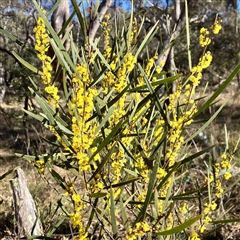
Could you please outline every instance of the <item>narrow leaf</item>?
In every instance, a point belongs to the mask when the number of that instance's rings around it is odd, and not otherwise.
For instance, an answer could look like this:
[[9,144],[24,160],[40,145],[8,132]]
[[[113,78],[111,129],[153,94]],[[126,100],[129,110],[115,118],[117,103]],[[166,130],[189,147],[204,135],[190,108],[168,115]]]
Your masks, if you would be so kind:
[[117,223],[115,213],[115,209],[114,196],[112,188],[110,190],[110,197],[111,205],[110,210],[111,218],[112,228],[114,239],[116,238],[117,234]]
[[230,83],[234,78],[236,76],[240,69],[240,64],[239,64],[230,75],[226,80],[214,93],[201,108],[200,107],[198,111],[194,116],[194,118],[210,106],[215,100],[223,91]]
[[164,231],[162,232],[158,232],[155,234],[163,236],[169,235],[172,235],[180,232],[187,228],[193,224],[200,219],[201,219],[201,215],[197,216],[193,218],[188,220],[184,223],[176,227],[175,227],[170,230]]

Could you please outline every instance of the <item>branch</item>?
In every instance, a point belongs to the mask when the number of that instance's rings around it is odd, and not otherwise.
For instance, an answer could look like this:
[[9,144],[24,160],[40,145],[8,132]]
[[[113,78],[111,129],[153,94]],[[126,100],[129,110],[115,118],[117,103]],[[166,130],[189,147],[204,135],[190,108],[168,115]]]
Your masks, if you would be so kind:
[[[64,25],[67,21],[69,17],[69,4],[68,0],[62,0],[54,11],[51,18],[51,24],[56,33],[59,34],[59,33],[62,29]],[[70,40],[68,36],[66,40],[64,43],[64,44],[66,51],[68,51],[70,47]],[[67,26],[65,30],[64,29],[64,34],[65,34],[67,30]]]
[[[160,55],[156,63],[157,65],[161,63],[163,63],[165,64],[169,55],[170,50],[173,43],[180,34],[183,29],[184,29],[185,25],[185,18],[186,20],[185,12],[185,8],[184,4],[182,8],[179,12],[180,5],[180,1],[179,0],[175,0],[174,2],[175,4],[174,21],[175,19],[173,30],[172,28],[172,32],[164,42],[163,46],[164,52],[162,55]],[[189,12],[191,11],[198,1],[196,0],[188,0],[188,6]]]
[[98,10],[98,14],[93,21],[93,23],[91,29],[89,31],[89,42],[93,42],[94,39],[97,31],[104,16],[111,5],[112,4],[112,0],[103,0],[100,5]]
[[33,232],[33,235],[39,235],[39,237],[42,233],[42,225],[39,219],[38,220],[37,210],[33,199],[31,194],[28,189],[26,180],[25,175],[22,169],[18,168],[16,171],[16,178],[13,179],[9,182],[11,182],[11,186],[13,193],[14,206],[15,210],[15,215],[18,228],[18,233],[20,237],[24,236],[25,237],[31,236]]
[[180,0],[174,0],[175,7],[174,12],[174,20],[177,21],[178,21],[179,18],[181,13],[181,6],[180,8],[181,3]]

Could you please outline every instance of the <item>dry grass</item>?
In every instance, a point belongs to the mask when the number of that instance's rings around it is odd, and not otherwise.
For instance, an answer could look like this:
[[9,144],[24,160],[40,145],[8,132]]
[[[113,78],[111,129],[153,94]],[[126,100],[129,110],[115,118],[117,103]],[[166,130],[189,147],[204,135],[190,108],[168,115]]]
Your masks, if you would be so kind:
[[[12,169],[19,166],[24,170],[27,180],[29,189],[41,214],[41,218],[46,231],[50,231],[63,216],[63,212],[59,209],[55,212],[57,206],[56,202],[62,198],[59,190],[54,182],[55,181],[48,181],[40,176],[32,164],[28,163],[26,160],[16,157],[14,153],[21,153],[26,154],[26,146],[25,133],[23,125],[23,113],[21,110],[22,106],[14,104],[11,105],[1,104],[0,109],[0,122],[2,123],[0,127],[0,176]],[[17,237],[14,220],[12,200],[12,191],[10,187],[10,181],[14,176],[13,172],[0,181],[0,190],[1,194],[0,199],[0,239],[17,239]],[[34,144],[34,148],[36,148],[36,143],[41,144],[41,142],[34,129],[29,132],[30,139]],[[69,226],[67,222],[64,222],[58,231],[56,231],[64,234],[69,231]],[[38,123],[34,122],[33,126],[39,129]],[[63,170],[57,170],[63,177],[64,173]],[[46,178],[51,179],[47,174]],[[40,150],[42,146],[38,146]],[[69,237],[64,239],[71,239]]]

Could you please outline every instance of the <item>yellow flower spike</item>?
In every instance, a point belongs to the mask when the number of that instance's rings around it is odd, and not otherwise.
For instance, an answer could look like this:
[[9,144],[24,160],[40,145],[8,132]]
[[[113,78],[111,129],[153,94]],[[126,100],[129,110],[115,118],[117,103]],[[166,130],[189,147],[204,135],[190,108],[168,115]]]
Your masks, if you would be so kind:
[[207,46],[211,43],[211,39],[207,37],[207,38],[204,36],[200,36],[199,39],[200,45],[203,47]]
[[[108,71],[102,81],[103,89],[103,94],[107,94],[109,90],[115,90],[115,92],[120,93],[127,85],[127,80],[128,75],[133,69],[137,60],[136,59],[131,52],[126,53],[121,61],[116,57],[110,64],[111,69],[113,70],[116,68],[118,69],[113,73]],[[123,150],[120,147],[112,156],[113,162],[112,160],[111,166],[113,171],[112,182],[117,183],[121,177],[122,169],[126,163],[125,154]],[[110,126],[115,126],[126,113],[126,101],[127,95],[126,93],[114,104],[115,109],[113,113],[109,119]],[[111,55],[111,48],[107,48],[105,52],[105,56],[106,60]],[[129,138],[123,139],[123,144],[128,144],[132,140]],[[130,130],[126,129],[124,132],[124,134],[128,135]],[[106,57],[108,55],[108,51],[110,52],[109,56]]]
[[[43,83],[48,86],[44,89],[48,94],[48,100],[49,104],[56,108],[58,107],[58,101],[60,97],[58,95],[58,89],[54,86],[51,85],[51,73],[52,69],[51,62],[51,58],[45,54],[49,51],[48,50],[50,45],[50,43],[47,31],[45,24],[43,20],[39,15],[37,21],[37,25],[34,29],[34,31],[36,35],[36,39],[35,48],[38,52],[37,56],[42,62],[42,69],[43,74],[41,76]],[[42,11],[44,14],[46,13],[43,9]]]
[[[111,47],[109,46],[110,42],[110,33],[109,20],[111,16],[109,15],[111,14],[106,14],[105,16],[105,20],[101,23],[103,28],[104,43],[104,47],[106,51],[106,52],[111,53]],[[106,58],[106,55],[105,56]],[[110,55],[109,56],[110,58]]]
[[[93,99],[98,94],[97,90],[90,88],[85,91],[85,85],[91,83],[92,81],[91,75],[89,73],[88,66],[85,64],[79,64],[77,67],[77,74],[74,75],[72,81],[76,90],[73,97],[72,96],[69,112],[72,116],[72,130],[73,134],[72,141],[72,147],[76,153],[76,157],[78,161],[79,171],[81,172],[90,170],[89,158],[88,154],[88,150],[92,144],[95,137],[96,123],[86,122],[91,116],[94,106]],[[76,108],[78,116],[78,122],[77,120],[72,110],[72,109]]]

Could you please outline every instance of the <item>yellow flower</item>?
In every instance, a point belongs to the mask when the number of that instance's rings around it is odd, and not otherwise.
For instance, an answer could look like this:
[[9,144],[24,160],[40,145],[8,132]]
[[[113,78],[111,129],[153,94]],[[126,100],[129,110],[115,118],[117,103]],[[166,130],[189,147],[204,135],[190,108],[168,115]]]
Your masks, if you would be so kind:
[[220,163],[222,168],[226,169],[230,169],[232,167],[230,162],[227,160],[225,161],[223,161]]
[[227,158],[227,154],[224,152],[221,156],[222,159],[226,160]]
[[203,213],[204,211],[204,215],[207,215],[211,213],[210,210],[211,212],[210,206],[209,208],[208,204],[203,205],[205,206]]
[[212,56],[210,51],[207,51],[201,59],[200,57],[200,62],[199,64],[203,69],[209,67],[211,63],[212,59]]
[[229,172],[225,172],[224,174],[224,178],[227,180],[231,178],[232,176],[233,175]]
[[194,231],[191,235],[191,236],[188,237],[188,240],[201,240],[198,236],[197,232]]
[[45,169],[45,162],[42,160],[38,160],[35,162],[38,169],[39,173],[44,173]]
[[221,181],[218,179],[216,181],[216,191],[217,189],[216,197],[220,198],[222,195],[224,191],[222,187]]
[[77,203],[81,202],[82,198],[81,197],[79,194],[73,194],[72,196],[72,200],[76,203]]
[[78,228],[81,223],[82,218],[79,212],[75,212],[77,213],[73,213],[69,215],[71,223],[72,223],[73,227],[74,228]]
[[203,26],[200,30],[200,34],[209,35],[209,31],[205,28]]
[[206,28],[202,27],[200,31],[199,42],[202,47],[204,47],[210,44],[211,43],[211,39],[208,37],[209,33],[209,32]]
[[206,216],[203,221],[204,224],[207,224],[213,221],[212,220],[209,216]]
[[217,204],[213,201],[210,206],[210,207],[212,211],[216,210],[217,206]]
[[207,228],[203,225],[199,227],[199,230],[202,234],[206,229]]
[[52,98],[54,100],[57,102],[59,99],[60,98],[58,94],[58,88],[53,85],[49,85],[51,86],[47,86],[45,89],[45,90]]
[[167,173],[163,168],[159,167],[157,173],[157,178],[160,179],[166,176]]
[[187,211],[186,205],[187,207],[187,205],[184,201],[179,209],[181,213],[183,213]]
[[74,190],[74,182],[66,182],[66,186],[65,195],[68,195],[66,196],[71,195],[72,195]]
[[217,20],[211,27],[214,34],[218,34],[222,28],[221,24],[219,23],[223,22],[221,20]]
[[139,238],[137,237],[144,236],[146,233],[151,232],[151,229],[148,223],[144,222],[140,222],[136,223],[136,224],[135,228],[130,228],[128,232],[127,233],[125,240],[135,240]]
[[106,14],[104,17],[108,20],[112,17],[111,16],[110,14]]
[[[45,87],[45,91],[49,94],[48,97],[48,101],[55,109],[58,105],[57,102],[59,99],[58,93],[58,89],[54,86],[51,86],[51,74],[52,68],[51,63],[51,59],[50,57],[46,55],[48,51],[50,44],[50,42],[45,24],[42,18],[39,16],[37,20],[37,25],[34,29],[34,31],[36,35],[36,39],[35,48],[38,52],[37,56],[42,62],[42,73],[41,78],[44,84],[49,86]],[[45,13],[45,11],[42,12]]]

